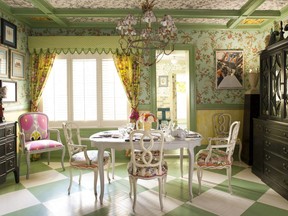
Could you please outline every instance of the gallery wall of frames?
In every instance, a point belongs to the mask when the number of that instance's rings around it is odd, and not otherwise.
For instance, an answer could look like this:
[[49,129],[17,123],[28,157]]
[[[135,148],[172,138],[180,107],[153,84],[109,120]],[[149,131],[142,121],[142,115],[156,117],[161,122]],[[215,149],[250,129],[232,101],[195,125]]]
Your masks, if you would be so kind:
[[17,80],[24,80],[25,76],[24,67],[25,69],[25,54],[17,50],[17,26],[14,24],[2,18],[1,19],[1,33],[0,56],[0,89],[6,87],[5,97],[0,99],[3,102],[17,102]]

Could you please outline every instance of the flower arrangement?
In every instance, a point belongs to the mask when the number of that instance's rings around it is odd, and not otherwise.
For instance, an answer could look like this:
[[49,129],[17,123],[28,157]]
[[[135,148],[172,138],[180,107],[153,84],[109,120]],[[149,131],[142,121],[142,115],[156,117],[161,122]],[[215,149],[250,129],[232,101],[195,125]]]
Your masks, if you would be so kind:
[[151,123],[156,122],[157,122],[157,118],[154,114],[150,113],[142,113],[140,117],[140,121],[143,122]]
[[130,118],[130,122],[135,123],[139,118],[139,113],[137,109],[132,109],[132,111],[129,117]]

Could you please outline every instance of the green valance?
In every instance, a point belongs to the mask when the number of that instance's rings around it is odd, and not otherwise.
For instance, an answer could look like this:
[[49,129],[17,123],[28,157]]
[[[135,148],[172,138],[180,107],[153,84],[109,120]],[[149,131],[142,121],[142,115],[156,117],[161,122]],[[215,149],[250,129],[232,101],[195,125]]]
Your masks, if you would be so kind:
[[104,52],[106,54],[110,52],[114,54],[120,47],[118,40],[119,40],[119,36],[28,36],[28,48],[30,53],[34,53],[34,52],[38,53],[41,51],[48,52],[46,51],[55,52],[58,54],[63,53],[67,54],[68,53],[79,53],[83,52],[86,53],[90,52],[94,54],[96,52],[100,54]]

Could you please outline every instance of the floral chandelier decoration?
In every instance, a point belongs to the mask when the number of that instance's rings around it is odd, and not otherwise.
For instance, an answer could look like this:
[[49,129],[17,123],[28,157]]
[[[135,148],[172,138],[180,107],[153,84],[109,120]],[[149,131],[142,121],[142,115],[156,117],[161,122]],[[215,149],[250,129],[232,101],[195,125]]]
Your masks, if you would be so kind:
[[[127,15],[124,19],[119,21],[116,28],[119,32],[121,36],[119,42],[122,52],[127,55],[134,54],[139,54],[138,62],[145,66],[150,66],[161,60],[164,55],[168,55],[172,53],[174,49],[174,45],[176,41],[177,37],[177,28],[171,16],[169,15],[164,15],[163,19],[157,25],[157,19],[152,10],[155,4],[153,0],[150,2],[146,0],[141,6],[143,14],[137,19],[131,14]],[[150,51],[154,51],[155,55],[154,57],[152,52]],[[151,25],[156,22],[155,26]]]

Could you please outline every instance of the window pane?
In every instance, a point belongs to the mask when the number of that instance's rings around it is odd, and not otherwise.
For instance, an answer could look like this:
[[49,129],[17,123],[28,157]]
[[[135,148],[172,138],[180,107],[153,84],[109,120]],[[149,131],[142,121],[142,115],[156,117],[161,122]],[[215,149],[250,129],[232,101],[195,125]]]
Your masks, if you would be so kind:
[[73,115],[73,119],[77,121],[88,121],[97,120],[97,81],[96,59],[73,59]]
[[67,63],[66,59],[55,59],[54,63],[44,90],[43,93],[43,112],[47,114],[49,116],[49,120],[52,121],[63,121],[67,120]]
[[128,113],[127,112],[127,98],[123,87],[119,77],[116,70],[113,59],[103,59],[102,64],[102,84],[103,106],[103,120],[127,120]]

